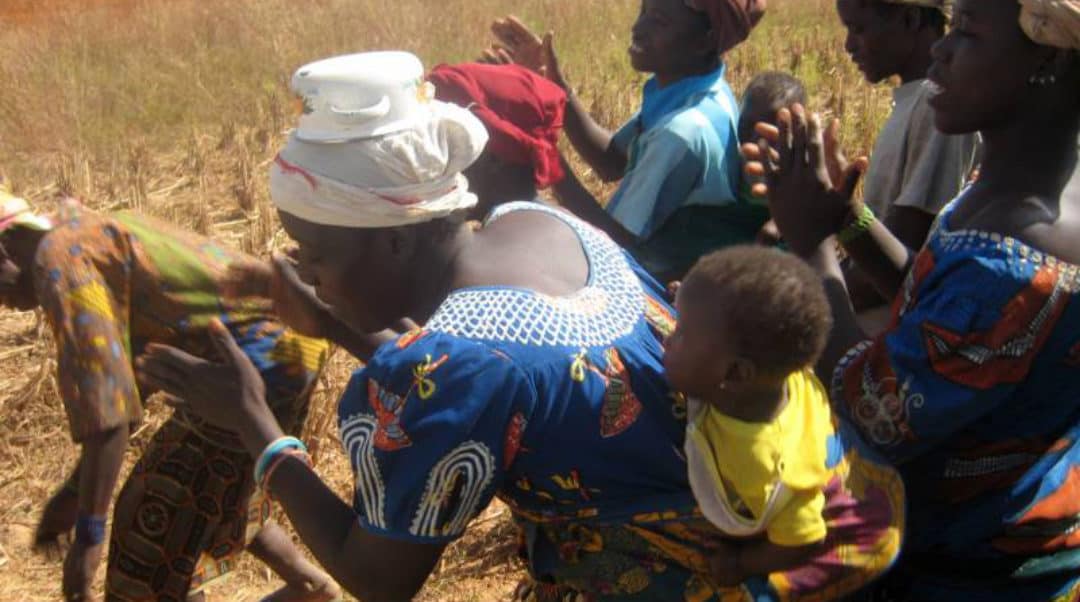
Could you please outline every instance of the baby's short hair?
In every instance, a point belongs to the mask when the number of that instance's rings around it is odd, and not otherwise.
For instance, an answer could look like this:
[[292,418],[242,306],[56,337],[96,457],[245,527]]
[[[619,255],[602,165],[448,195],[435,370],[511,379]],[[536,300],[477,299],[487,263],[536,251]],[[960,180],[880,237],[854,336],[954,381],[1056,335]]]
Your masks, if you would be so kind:
[[700,259],[684,280],[680,292],[688,301],[717,312],[723,312],[726,331],[715,333],[732,341],[738,354],[754,362],[761,374],[779,378],[816,363],[824,349],[833,323],[831,310],[820,276],[799,258],[775,249],[757,246],[735,246],[708,255]]
[[799,79],[787,73],[778,71],[767,71],[759,74],[752,79],[744,91],[739,126],[740,141],[745,142],[753,141],[753,128],[756,123],[761,121],[774,123],[776,111],[796,103],[807,105],[807,95],[804,85]]

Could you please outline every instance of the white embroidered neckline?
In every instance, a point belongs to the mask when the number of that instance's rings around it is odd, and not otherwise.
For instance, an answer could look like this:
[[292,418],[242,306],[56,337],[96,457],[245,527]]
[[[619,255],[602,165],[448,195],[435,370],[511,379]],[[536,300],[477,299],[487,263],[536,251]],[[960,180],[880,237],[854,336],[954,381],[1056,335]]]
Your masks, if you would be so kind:
[[569,296],[554,297],[519,288],[489,287],[463,289],[450,294],[430,320],[426,329],[459,337],[495,342],[508,342],[533,346],[554,346],[587,347],[605,346],[630,333],[642,317],[645,305],[644,293],[640,281],[629,265],[620,247],[597,230],[569,214],[536,203],[520,202],[503,205],[485,223],[490,224],[509,213],[516,211],[539,211],[557,217],[575,232],[583,248],[589,267],[589,278],[586,286]]

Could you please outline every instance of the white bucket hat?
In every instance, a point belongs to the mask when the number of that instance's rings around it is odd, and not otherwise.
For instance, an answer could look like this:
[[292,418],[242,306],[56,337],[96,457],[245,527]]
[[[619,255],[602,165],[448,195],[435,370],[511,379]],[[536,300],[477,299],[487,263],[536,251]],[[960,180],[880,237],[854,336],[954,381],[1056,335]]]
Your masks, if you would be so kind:
[[330,58],[301,67],[293,78],[293,88],[305,106],[298,125],[270,169],[271,197],[279,209],[313,223],[358,228],[392,227],[430,221],[476,205],[462,172],[479,157],[489,136],[483,125],[469,110],[433,99],[433,87],[422,79],[424,67],[415,56],[402,52],[376,52]]
[[306,142],[340,142],[386,135],[411,127],[433,94],[432,87],[425,83],[422,62],[415,56],[406,52],[388,51],[345,55],[317,61],[300,68],[292,77],[292,88],[301,99],[303,107],[296,133],[297,138]]

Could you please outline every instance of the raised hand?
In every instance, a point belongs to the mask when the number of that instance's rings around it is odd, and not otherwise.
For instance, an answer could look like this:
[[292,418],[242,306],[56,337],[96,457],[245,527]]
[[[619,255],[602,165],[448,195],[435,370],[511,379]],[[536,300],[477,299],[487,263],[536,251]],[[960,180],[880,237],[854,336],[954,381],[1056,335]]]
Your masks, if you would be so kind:
[[773,218],[792,250],[801,255],[810,254],[826,239],[840,230],[852,206],[854,191],[865,168],[865,160],[861,159],[851,166],[844,166],[841,171],[844,180],[834,183],[830,175],[823,133],[819,118],[815,114],[808,117],[802,105],[795,105],[790,109],[782,109],[778,116],[779,127],[759,123],[756,130],[760,137],[755,149],[744,149],[748,157],[747,173],[764,175]]
[[512,63],[521,65],[561,85],[564,83],[553,45],[554,32],[548,32],[541,38],[516,17],[510,16],[494,21],[491,28],[497,42],[484,52],[483,61],[494,63]]
[[174,347],[156,344],[148,345],[145,354],[137,359],[136,366],[140,382],[170,395],[169,404],[189,411],[203,418],[216,427],[241,433],[253,415],[268,411],[265,399],[265,385],[257,369],[220,321],[214,320],[209,327],[209,335],[223,362],[215,363],[191,355]]
[[[840,121],[834,118],[824,132],[824,147],[826,167],[832,187],[835,188],[844,182],[852,175],[852,169],[864,173],[869,162],[866,157],[861,157],[853,162],[849,161],[844,154],[839,139]],[[748,162],[745,171],[752,184],[751,191],[752,195],[758,198],[768,198],[768,188],[764,178],[764,169],[758,144],[751,142],[742,145],[741,150],[745,160],[754,164],[752,168]],[[777,128],[768,124],[757,124],[755,130],[758,135],[764,137],[774,145],[780,133]],[[776,162],[779,156],[774,149],[772,155]],[[775,223],[770,226],[775,229]]]
[[839,119],[832,119],[825,131],[824,136],[824,146],[826,166],[831,181],[834,188],[840,185],[847,180],[851,169],[860,167],[859,165],[850,163],[844,154],[839,141],[840,123]]

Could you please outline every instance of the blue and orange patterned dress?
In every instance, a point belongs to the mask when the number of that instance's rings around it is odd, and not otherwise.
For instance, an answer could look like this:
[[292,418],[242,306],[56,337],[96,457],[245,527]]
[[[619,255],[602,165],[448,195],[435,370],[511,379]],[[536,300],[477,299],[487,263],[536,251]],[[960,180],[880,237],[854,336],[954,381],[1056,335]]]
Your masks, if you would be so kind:
[[753,580],[740,588],[714,588],[707,575],[707,553],[720,534],[700,515],[692,495],[683,450],[687,408],[684,398],[670,392],[662,372],[663,338],[674,329],[674,317],[660,287],[607,237],[569,215],[528,203],[503,206],[488,223],[511,211],[544,211],[560,218],[577,233],[591,268],[587,285],[571,297],[552,297],[517,288],[472,288],[453,292],[424,328],[383,346],[364,369],[356,373],[339,405],[341,436],[356,475],[355,508],[364,529],[382,536],[422,543],[446,543],[461,536],[469,522],[496,496],[509,505],[521,530],[522,553],[531,576],[518,595],[522,600],[643,600],[740,601],[831,599],[830,593],[852,591],[887,569],[898,552],[902,519],[902,490],[896,473],[839,439],[832,441],[830,460],[832,479],[826,511],[834,553],[803,569]]
[[868,441],[899,465],[907,486],[909,517],[904,556],[896,578],[897,598],[925,601],[1072,601],[1080,599],[1080,273],[1080,268],[998,234],[949,228],[954,204],[944,211],[894,304],[891,324],[882,335],[853,349],[836,369],[833,387],[834,406],[848,416]]

